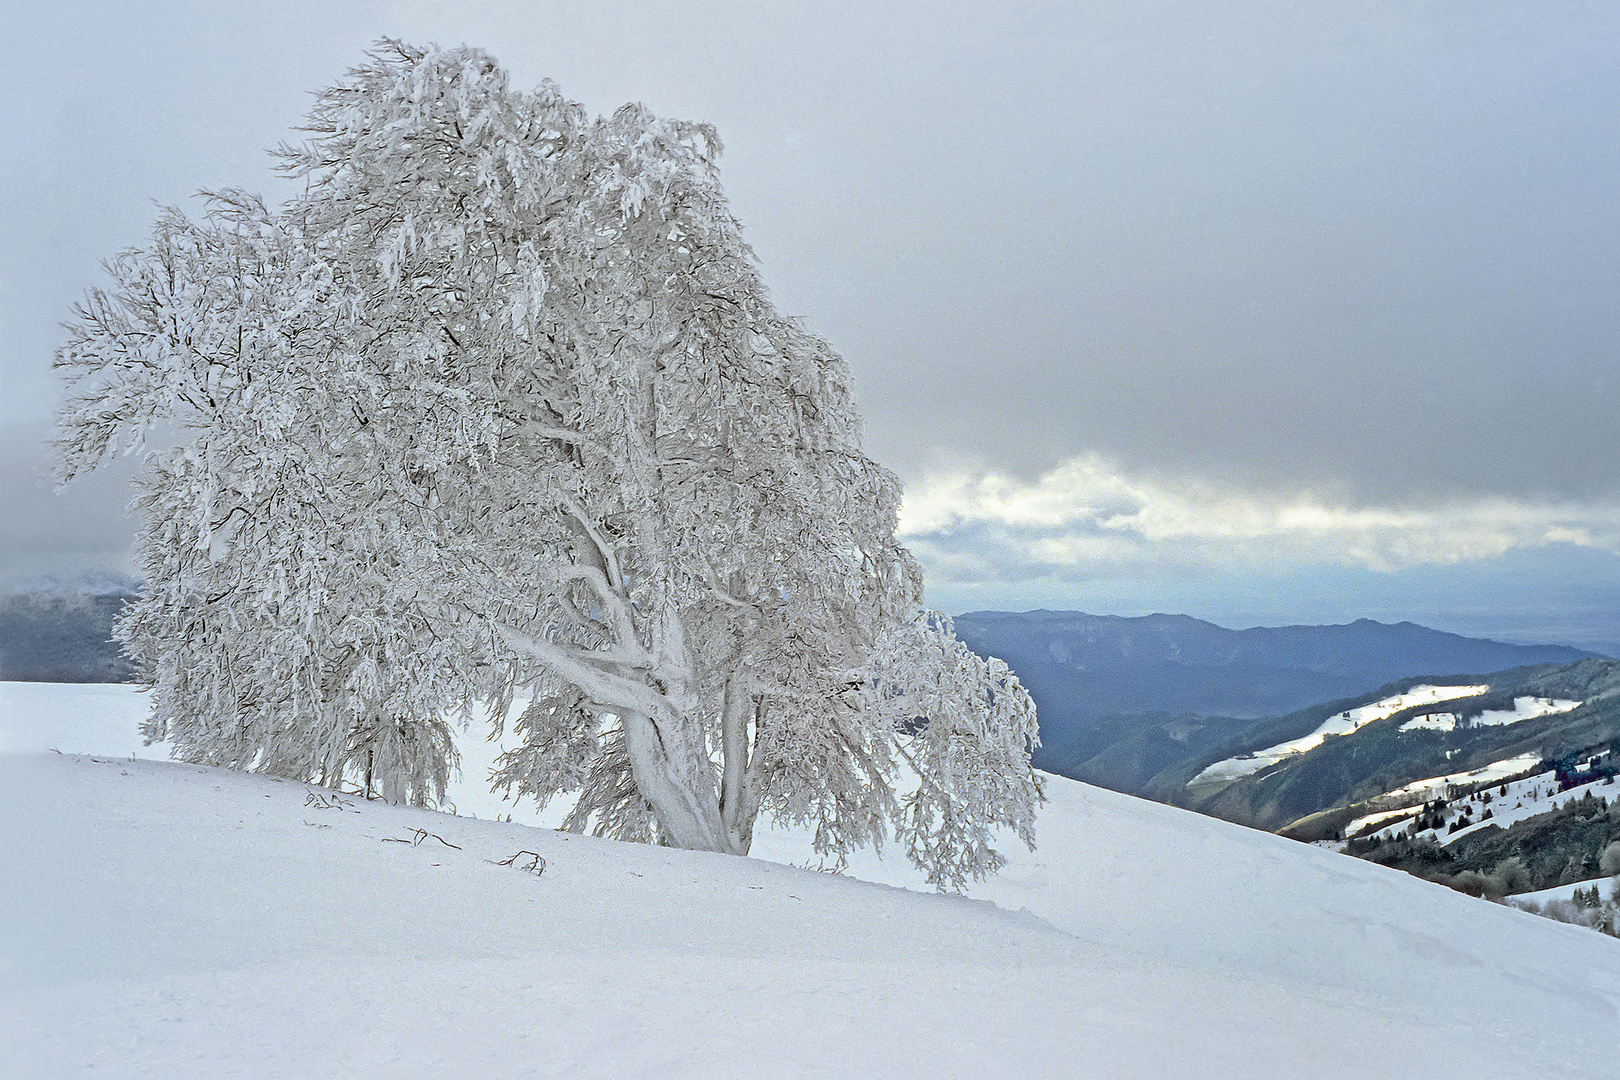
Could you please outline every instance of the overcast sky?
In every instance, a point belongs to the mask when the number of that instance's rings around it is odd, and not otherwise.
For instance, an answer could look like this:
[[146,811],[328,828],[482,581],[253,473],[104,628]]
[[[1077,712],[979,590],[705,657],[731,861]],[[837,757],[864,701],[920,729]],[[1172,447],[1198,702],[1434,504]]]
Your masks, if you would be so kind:
[[184,204],[199,187],[239,186],[283,196],[263,150],[295,135],[311,92],[339,77],[378,35],[486,47],[526,86],[548,77],[596,113],[636,99],[661,114],[716,123],[726,144],[722,176],[781,309],[801,315],[854,365],[872,453],[906,480],[908,540],[927,566],[931,602],[945,609],[1052,607],[1129,614],[1180,610],[1229,625],[1381,618],[1520,639],[1620,640],[1620,20],[1614,3],[1072,1],[1050,4],[546,3],[21,4],[0,0],[11,47],[0,90],[0,578],[117,567],[124,557],[123,476],[57,498],[37,489],[31,446],[47,431],[57,392],[47,365],[73,300],[100,279],[99,260],[146,238],[158,202]]

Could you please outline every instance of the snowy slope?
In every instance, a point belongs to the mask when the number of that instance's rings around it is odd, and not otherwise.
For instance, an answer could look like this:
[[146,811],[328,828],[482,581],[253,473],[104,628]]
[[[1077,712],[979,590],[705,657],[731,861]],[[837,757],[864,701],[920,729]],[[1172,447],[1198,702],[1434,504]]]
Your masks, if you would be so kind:
[[1443,686],[1419,685],[1405,692],[1332,716],[1307,735],[1249,754],[1223,760],[1205,768],[1188,783],[1188,788],[1228,782],[1271,766],[1287,757],[1306,753],[1320,745],[1329,737],[1348,734],[1373,721],[1383,719],[1414,706],[1482,694],[1490,689],[1489,685]]
[[[1503,783],[1501,788],[1456,799],[1440,812],[1442,827],[1424,830],[1414,834],[1448,846],[1477,831],[1492,827],[1507,829],[1513,824],[1547,813],[1590,794],[1607,798],[1617,789],[1599,780],[1562,790],[1554,770],[1522,776],[1540,762],[1540,755],[1532,753],[1490,764],[1479,769],[1414,782],[1390,794],[1427,800],[1444,797],[1450,788],[1488,784],[1514,775],[1522,778]],[[1387,840],[1407,831],[1424,808],[1421,804],[1360,817],[1345,827],[1344,836],[1362,836],[1362,830],[1381,821],[1388,824],[1365,835]],[[1474,823],[1452,831],[1450,825],[1465,811]],[[1483,812],[1488,806],[1492,817],[1484,819]]]
[[1598,891],[1600,898],[1608,899],[1617,891],[1617,884],[1613,876],[1602,876],[1533,892],[1514,895],[1509,902],[1520,905],[1527,904],[1543,905],[1553,901],[1571,902],[1575,890],[1585,891],[1595,887]]
[[[904,891],[781,865],[809,857],[800,834],[769,832],[753,859],[656,849],[346,799],[297,784],[173,763],[104,756],[10,753],[0,762],[0,1076],[321,1077],[535,1076],[1230,1077],[1611,1077],[1620,1012],[1620,941],[1481,902],[1379,867],[1172,808],[1053,778],[1036,853],[1014,850],[1008,871],[967,898]],[[122,721],[95,719],[119,699],[59,696],[32,722],[18,710],[43,706],[0,686],[0,744],[19,751],[35,732],[118,731]],[[914,881],[900,864],[866,857],[854,869],[864,876]],[[523,850],[547,861],[540,875],[496,863]]]
[[1450,788],[1492,783],[1523,773],[1536,767],[1542,759],[1538,752],[1530,752],[1492,762],[1474,769],[1414,781],[1386,793],[1386,797],[1424,799],[1444,796]]
[[[1469,727],[1500,726],[1548,715],[1571,711],[1584,703],[1577,700],[1522,696],[1514,699],[1512,709],[1485,711],[1469,720]],[[1441,712],[1421,715],[1402,724],[1398,731],[1428,730],[1453,731],[1461,721],[1460,714]]]

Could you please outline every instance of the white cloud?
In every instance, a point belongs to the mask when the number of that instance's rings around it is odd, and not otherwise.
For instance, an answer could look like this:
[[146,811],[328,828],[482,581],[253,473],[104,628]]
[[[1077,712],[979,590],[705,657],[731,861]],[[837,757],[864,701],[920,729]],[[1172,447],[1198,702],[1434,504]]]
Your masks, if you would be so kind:
[[1039,574],[1075,580],[1130,576],[1158,576],[1219,571],[1284,572],[1312,565],[1364,566],[1382,572],[1495,558],[1515,549],[1567,543],[1620,553],[1620,504],[1531,503],[1496,497],[1432,505],[1343,506],[1309,493],[1272,493],[1241,489],[1197,478],[1167,479],[1128,475],[1098,456],[1075,457],[1031,483],[995,471],[940,470],[910,485],[901,517],[902,532],[930,570],[930,581],[1010,580]]

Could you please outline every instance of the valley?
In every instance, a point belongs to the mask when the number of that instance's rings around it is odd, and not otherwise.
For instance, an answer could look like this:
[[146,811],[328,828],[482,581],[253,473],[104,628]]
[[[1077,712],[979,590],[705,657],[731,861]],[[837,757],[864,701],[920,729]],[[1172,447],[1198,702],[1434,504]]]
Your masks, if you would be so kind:
[[[1535,650],[1366,622],[1344,627],[1294,627],[1268,631],[1269,651],[1241,645],[1243,632],[1222,632],[1174,617],[1114,621],[1071,613],[1031,613],[984,620],[1025,659],[1009,661],[1038,701],[1046,758],[1063,775],[1374,861],[1472,894],[1502,897],[1555,890],[1600,899],[1576,920],[1614,930],[1601,914],[1620,856],[1620,829],[1614,777],[1620,770],[1620,662],[1590,654],[1488,670],[1492,661],[1540,659]],[[1266,703],[1283,699],[1276,675],[1283,657],[1296,664],[1297,694],[1353,671],[1405,671],[1357,694],[1329,698],[1280,715],[1252,715]],[[1224,698],[1238,715],[1212,716],[1147,710],[1183,695],[1212,669],[1221,671]],[[1098,675],[1110,702],[1126,701],[1130,671],[1140,678],[1135,700],[1143,710],[1096,716],[1082,685],[1091,668],[1112,652],[1130,658],[1124,669]],[[1242,699],[1238,683],[1253,677],[1254,693]],[[1054,679],[1052,665],[1066,662],[1071,670]],[[969,634],[982,623],[968,616]]]

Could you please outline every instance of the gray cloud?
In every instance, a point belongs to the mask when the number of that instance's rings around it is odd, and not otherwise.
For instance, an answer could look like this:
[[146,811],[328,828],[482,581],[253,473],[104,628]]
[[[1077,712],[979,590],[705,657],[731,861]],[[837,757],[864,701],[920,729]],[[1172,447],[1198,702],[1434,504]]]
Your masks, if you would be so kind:
[[[1613,131],[1620,109],[1620,63],[1587,42],[1592,27],[1563,13],[1518,28],[1499,10],[1425,8],[1427,19],[1393,18],[1355,35],[1348,20],[1378,19],[1389,7],[1298,5],[1293,18],[1321,22],[1319,42],[1302,25],[1262,26],[1241,16],[1164,41],[1150,33],[1099,43],[1074,26],[1073,85],[1031,106],[1046,118],[1040,138],[1000,133],[990,115],[972,117],[982,145],[957,151],[970,162],[917,193],[918,214],[957,226],[923,264],[889,278],[853,282],[845,297],[860,355],[900,359],[861,371],[880,446],[912,470],[944,421],[955,445],[1031,477],[1077,453],[1098,452],[1136,471],[1200,469],[1254,486],[1327,488],[1348,501],[1507,494],[1558,498],[1615,492],[1620,463],[1613,429],[1620,206],[1610,197],[1620,173]],[[890,299],[889,312],[853,303],[856,289]]]
[[[1620,389],[1620,140],[1620,10],[1603,3],[1414,2],[1343,5],[1114,0],[1009,5],[436,3],[135,8],[108,0],[62,15],[38,6],[12,23],[14,72],[0,89],[0,174],[10,201],[0,223],[0,422],[41,425],[55,394],[46,368],[61,320],[104,256],[145,236],[155,200],[180,202],[198,187],[237,184],[278,194],[262,149],[291,134],[312,90],[336,77],[377,33],[489,47],[523,84],[551,77],[598,112],[627,100],[720,125],[728,189],[783,309],[802,314],[855,365],[873,454],[901,471],[918,509],[963,467],[1036,489],[1071,462],[1093,460],[1154,491],[1210,490],[1234,513],[1308,504],[1353,521],[1404,513],[1373,532],[1366,548],[1393,567],[1438,566],[1436,550],[1487,565],[1564,527],[1600,532],[1620,494],[1620,441],[1611,437]],[[1034,537],[990,518],[914,538],[945,558],[995,565],[1006,582],[1230,580],[1237,567],[1332,566],[1349,532],[1310,540],[1175,536],[1068,522]],[[8,499],[24,499],[15,455],[0,462]],[[0,539],[17,550],[34,542],[15,530]],[[41,523],[41,538],[75,531]]]
[[1498,558],[1510,550],[1568,544],[1620,557],[1620,502],[1529,503],[1497,496],[1432,505],[1346,506],[1305,493],[1281,496],[1213,483],[1193,475],[1171,484],[1126,473],[1095,456],[1073,459],[1029,484],[1006,474],[965,470],[935,475],[910,490],[901,517],[901,532],[943,581],[1016,580],[1046,574],[1073,581],[1199,573],[1248,574],[1278,566],[1356,565],[1386,574],[1418,567]]
[[50,431],[46,425],[0,425],[0,565],[0,590],[48,577],[71,578],[88,574],[129,573],[133,524],[124,512],[131,497],[132,461],[120,460],[58,494],[47,477],[46,451],[42,442]]

